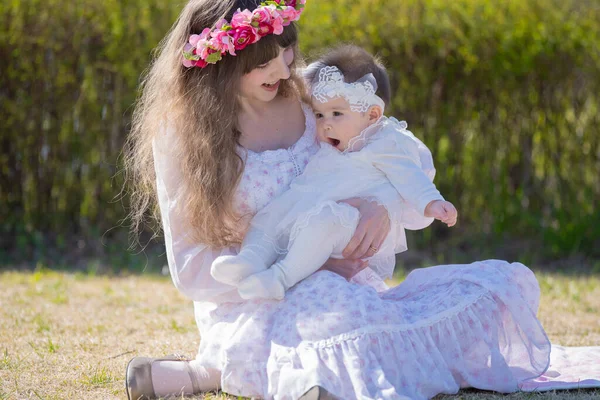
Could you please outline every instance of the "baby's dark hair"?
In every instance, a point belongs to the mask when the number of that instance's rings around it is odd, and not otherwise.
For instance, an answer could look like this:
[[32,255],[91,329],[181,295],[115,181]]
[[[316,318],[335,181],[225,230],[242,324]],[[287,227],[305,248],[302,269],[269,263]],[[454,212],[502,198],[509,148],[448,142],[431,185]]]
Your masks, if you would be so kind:
[[[387,108],[391,100],[391,86],[387,72],[380,59],[372,55],[362,48],[355,45],[348,44],[327,50],[324,54],[315,61],[322,63],[327,66],[334,66],[338,68],[344,76],[346,83],[353,83],[367,74],[372,73],[376,80],[378,87],[376,94],[383,100]],[[308,70],[305,74],[306,81],[310,86],[319,70]]]

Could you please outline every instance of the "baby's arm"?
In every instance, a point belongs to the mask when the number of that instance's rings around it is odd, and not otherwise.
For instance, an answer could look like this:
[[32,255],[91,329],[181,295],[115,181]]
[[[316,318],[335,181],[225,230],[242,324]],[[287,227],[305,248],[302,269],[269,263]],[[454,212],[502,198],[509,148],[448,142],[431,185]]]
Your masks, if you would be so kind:
[[371,153],[373,165],[384,173],[388,179],[401,196],[410,204],[414,206],[421,215],[441,220],[451,226],[456,222],[456,210],[453,205],[445,200],[432,182],[430,178],[422,169],[417,142],[409,135],[396,131],[385,136],[372,143],[368,148]]

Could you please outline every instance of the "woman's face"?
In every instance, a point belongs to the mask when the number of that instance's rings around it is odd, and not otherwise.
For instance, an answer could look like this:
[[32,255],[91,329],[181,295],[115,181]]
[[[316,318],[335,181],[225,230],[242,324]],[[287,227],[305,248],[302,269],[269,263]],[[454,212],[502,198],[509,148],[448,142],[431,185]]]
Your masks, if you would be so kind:
[[278,92],[281,81],[289,79],[290,75],[290,66],[294,60],[294,51],[292,46],[285,48],[281,48],[278,56],[274,58],[265,64],[259,66],[250,72],[242,76],[240,84],[240,94],[243,99],[254,102],[255,101],[268,102],[274,99]]

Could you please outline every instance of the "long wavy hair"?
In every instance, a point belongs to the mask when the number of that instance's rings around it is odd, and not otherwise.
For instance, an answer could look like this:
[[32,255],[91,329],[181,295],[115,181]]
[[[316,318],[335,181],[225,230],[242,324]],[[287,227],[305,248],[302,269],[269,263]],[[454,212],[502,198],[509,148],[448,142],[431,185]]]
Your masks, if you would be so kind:
[[[200,34],[205,27],[213,27],[222,18],[230,20],[237,8],[255,10],[262,0],[191,0],[186,5],[170,31],[157,48],[153,62],[143,76],[140,93],[133,115],[132,128],[125,145],[124,154],[125,188],[129,191],[131,228],[134,238],[138,238],[145,223],[149,222],[156,236],[161,230],[152,147],[153,138],[167,125],[176,135],[168,152],[174,155],[172,162],[177,163],[180,170],[178,212],[184,213],[190,240],[214,247],[222,247],[242,242],[235,225],[240,218],[233,209],[233,196],[244,167],[244,161],[237,153],[240,135],[237,118],[240,108],[237,96],[241,76],[277,57],[281,48],[294,47],[297,62],[298,57],[296,24],[292,24],[285,28],[282,35],[268,35],[233,56],[225,55],[221,61],[205,68],[186,68],[182,66],[182,49],[191,34]],[[291,78],[280,85],[280,93],[284,96],[301,96],[304,92],[303,81],[291,65]]]

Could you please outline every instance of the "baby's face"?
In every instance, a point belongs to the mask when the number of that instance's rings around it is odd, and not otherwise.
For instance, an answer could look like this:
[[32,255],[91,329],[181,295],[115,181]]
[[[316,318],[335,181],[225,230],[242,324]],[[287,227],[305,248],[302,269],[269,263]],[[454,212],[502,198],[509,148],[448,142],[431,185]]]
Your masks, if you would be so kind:
[[317,123],[317,132],[319,140],[330,144],[341,151],[347,150],[349,141],[353,138],[357,136],[370,125],[368,113],[364,113],[352,111],[347,101],[343,97],[339,97],[323,103],[313,98],[312,105],[315,115]]

